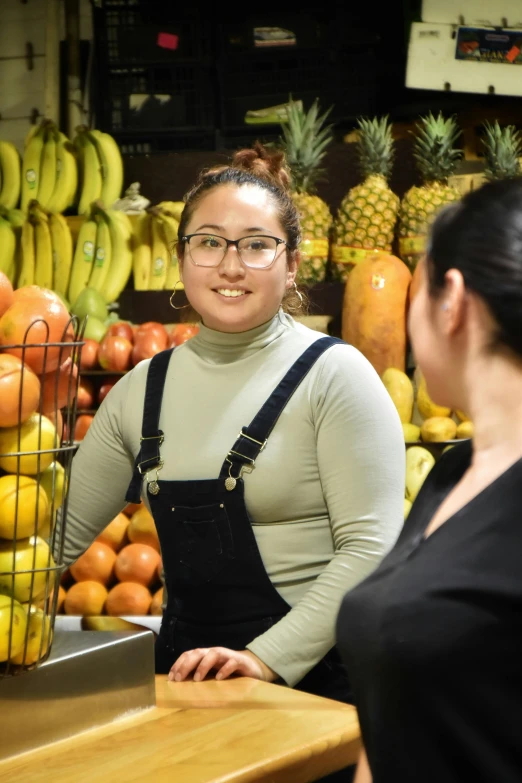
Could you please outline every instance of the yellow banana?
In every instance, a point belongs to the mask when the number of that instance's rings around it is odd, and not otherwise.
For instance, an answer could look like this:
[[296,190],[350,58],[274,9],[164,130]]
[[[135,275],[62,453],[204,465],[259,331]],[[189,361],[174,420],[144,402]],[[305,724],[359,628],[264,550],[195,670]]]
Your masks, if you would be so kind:
[[111,208],[115,201],[119,199],[121,195],[123,184],[123,163],[119,147],[113,137],[106,133],[96,130],[92,130],[86,133],[96,149],[100,163],[102,182],[101,201],[106,208]]
[[36,285],[46,288],[52,289],[53,283],[53,253],[51,237],[48,220],[38,219],[35,224],[34,231],[35,259],[35,266],[34,281]]
[[67,296],[71,271],[73,255],[73,242],[71,232],[68,224],[62,214],[52,212],[49,216],[49,224],[53,253],[53,290],[57,293],[65,297]]
[[0,216],[0,271],[10,277],[11,270],[14,265],[15,254],[16,250],[16,237],[12,227],[8,220],[7,220]]
[[47,209],[51,197],[56,183],[57,166],[56,149],[57,132],[54,123],[49,122],[44,133],[44,143],[41,160],[40,171],[40,179],[36,198],[43,208]]
[[161,228],[164,234],[166,243],[170,253],[170,264],[167,273],[164,288],[170,290],[183,290],[183,285],[180,279],[179,264],[177,254],[178,231],[179,225],[176,219],[169,214],[162,212],[159,217]]
[[34,226],[28,218],[24,223],[21,230],[21,258],[20,267],[17,284],[17,289],[29,285],[35,284],[35,255],[34,232]]
[[161,201],[157,206],[170,213],[176,220],[179,223],[181,219],[181,215],[185,206],[185,202],[181,201]]
[[96,242],[97,225],[94,219],[87,217],[82,224],[80,228],[74,253],[67,298],[73,306],[79,295],[88,284],[93,265]]
[[14,256],[12,261],[5,273],[9,278],[12,284],[15,285],[18,278],[22,262],[21,235],[22,227],[25,221],[25,215],[21,210],[17,209],[3,210],[0,208],[3,217],[8,220],[15,236],[16,244]]
[[21,197],[21,209],[26,213],[30,201],[37,197],[40,181],[40,170],[42,154],[44,147],[44,127],[40,125],[28,143],[23,157],[22,168]]
[[110,232],[112,253],[111,264],[109,268],[101,290],[102,295],[108,304],[116,301],[125,287],[132,271],[133,260],[132,243],[133,229],[128,215],[118,210],[106,210]]
[[148,290],[152,261],[152,251],[150,229],[151,216],[147,212],[139,216],[135,227],[133,255],[133,281],[135,290]]
[[111,264],[112,252],[110,230],[104,211],[100,209],[97,212],[96,217],[97,227],[95,256],[91,273],[88,284],[92,288],[101,293],[104,282]]
[[153,214],[151,217],[151,238],[152,258],[151,271],[148,284],[149,290],[162,290],[165,286],[168,271],[170,264],[170,253],[165,240],[165,234],[161,229],[161,225],[159,217]]
[[58,131],[58,140],[56,148],[56,180],[54,189],[48,204],[48,210],[51,212],[62,213],[73,204],[75,200],[78,182],[78,166],[74,146],[64,133]]
[[86,133],[81,128],[75,139],[75,145],[79,153],[81,161],[80,172],[81,170],[81,177],[79,193],[78,215],[86,215],[89,211],[92,203],[101,198],[102,186],[102,179],[99,159],[95,146],[89,139]]
[[20,198],[21,178],[21,163],[19,154],[15,146],[11,142],[5,141],[0,141],[0,165],[1,177],[0,204],[9,209],[15,208]]
[[35,123],[30,125],[29,129],[26,134],[24,141],[24,148],[25,150],[34,136],[41,128],[41,123]]

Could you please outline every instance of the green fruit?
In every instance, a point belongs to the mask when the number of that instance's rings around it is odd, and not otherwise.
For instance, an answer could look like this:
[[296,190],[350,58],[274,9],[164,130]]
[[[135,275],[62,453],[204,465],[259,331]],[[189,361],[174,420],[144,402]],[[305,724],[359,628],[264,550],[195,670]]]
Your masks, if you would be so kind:
[[107,325],[98,318],[89,315],[85,328],[83,339],[92,339],[99,343],[101,342],[107,331]]
[[93,317],[103,322],[108,318],[109,314],[106,302],[100,293],[95,288],[87,287],[82,290],[72,307],[72,313],[76,315],[82,321],[86,316]]

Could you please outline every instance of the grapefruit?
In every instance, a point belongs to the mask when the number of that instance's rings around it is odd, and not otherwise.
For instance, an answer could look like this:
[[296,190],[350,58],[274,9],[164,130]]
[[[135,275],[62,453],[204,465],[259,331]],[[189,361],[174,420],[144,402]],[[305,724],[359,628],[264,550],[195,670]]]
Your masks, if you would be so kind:
[[54,371],[46,373],[42,378],[41,393],[42,398],[41,409],[44,414],[56,411],[66,406],[71,407],[75,395],[78,370],[76,364],[65,362],[63,366]]
[[0,354],[0,427],[10,427],[24,421],[38,409],[40,398],[40,381],[34,372],[17,357],[7,354]]
[[0,478],[0,538],[11,540],[27,538],[37,533],[47,517],[49,504],[45,490],[38,483],[35,479],[21,475],[5,475]]
[[12,663],[19,665],[24,665],[29,666],[43,659],[47,653],[50,647],[52,639],[52,631],[49,616],[45,614],[43,610],[31,605],[28,612],[28,629],[27,642],[17,654],[12,654],[10,659]]
[[96,540],[110,547],[117,553],[127,541],[127,530],[129,522],[128,517],[123,513],[119,513],[99,535]]
[[70,567],[70,571],[73,578],[76,582],[87,581],[97,581],[106,586],[113,576],[116,554],[112,548],[105,544],[95,540],[88,548]]
[[108,593],[104,585],[96,581],[83,581],[73,584],[67,591],[64,602],[64,609],[66,615],[95,616],[103,614],[104,606]]
[[17,540],[15,549],[12,542],[0,541],[0,594],[11,595],[21,603],[31,602],[45,591],[48,578],[52,578],[52,572],[46,569],[56,567],[48,545],[40,536],[31,536],[30,538]]
[[142,506],[131,516],[128,527],[127,534],[130,542],[145,544],[160,552],[160,544],[156,528],[153,517],[145,506]]
[[161,616],[163,612],[162,608],[163,594],[163,587],[161,587],[153,594],[152,601],[150,607],[150,614],[156,616]]
[[[4,346],[3,350],[21,359],[38,374],[56,370],[72,351],[65,346],[44,346],[45,343],[71,342],[75,337],[67,309],[59,299],[55,300],[40,296],[17,299],[0,318],[0,345]],[[36,344],[35,347],[25,347],[30,344]]]
[[27,625],[27,615],[24,609],[19,602],[4,595],[0,595],[0,662],[8,661],[9,655],[13,656],[18,654],[23,649]]
[[10,307],[14,300],[13,286],[6,274],[0,271],[0,318],[6,310]]
[[111,616],[134,615],[144,615],[148,614],[152,599],[150,591],[143,584],[129,581],[116,584],[109,592],[106,603],[106,613]]
[[127,581],[139,583],[146,587],[156,580],[157,567],[160,560],[160,556],[158,552],[148,545],[136,543],[131,543],[122,548],[116,557],[115,570],[116,578],[121,582]]
[[[46,469],[53,462],[55,454],[52,450],[59,447],[59,439],[55,427],[47,417],[34,412],[20,427],[16,426],[0,429],[0,466],[5,472],[13,474],[20,473],[27,475],[34,475]],[[19,457],[7,455],[17,452],[30,452]],[[47,453],[37,453],[39,449]]]

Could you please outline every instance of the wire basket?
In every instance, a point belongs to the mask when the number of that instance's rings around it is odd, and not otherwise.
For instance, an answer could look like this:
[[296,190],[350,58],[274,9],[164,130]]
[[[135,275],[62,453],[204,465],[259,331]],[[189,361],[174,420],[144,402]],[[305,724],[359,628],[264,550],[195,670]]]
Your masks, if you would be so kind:
[[85,323],[72,316],[57,341],[52,341],[56,334],[44,319],[35,319],[26,330],[22,343],[0,346],[0,680],[36,667],[46,660],[51,651],[60,584],[63,571],[64,524],[57,525],[57,511],[66,519],[71,464],[75,449],[74,432],[80,359]]

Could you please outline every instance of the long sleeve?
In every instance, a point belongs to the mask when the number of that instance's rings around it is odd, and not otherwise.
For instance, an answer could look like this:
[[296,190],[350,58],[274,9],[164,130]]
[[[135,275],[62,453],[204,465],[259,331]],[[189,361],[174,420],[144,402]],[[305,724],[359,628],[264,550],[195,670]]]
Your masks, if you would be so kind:
[[343,595],[370,573],[394,544],[402,527],[405,465],[403,433],[396,410],[375,371],[363,356],[353,349],[342,346],[333,350],[316,378],[311,400],[315,410],[315,427],[320,480],[331,524],[335,554],[303,596],[283,619],[247,646],[291,686],[299,681],[334,644],[335,622]]
[[[73,458],[65,529],[63,562],[67,566],[74,562],[108,524],[126,505],[125,494],[132,475],[133,457],[124,444],[122,429],[131,377],[130,373],[121,379],[107,395],[97,412],[91,425]],[[60,513],[57,523],[58,531],[62,522]],[[59,531],[55,540],[60,541]]]

